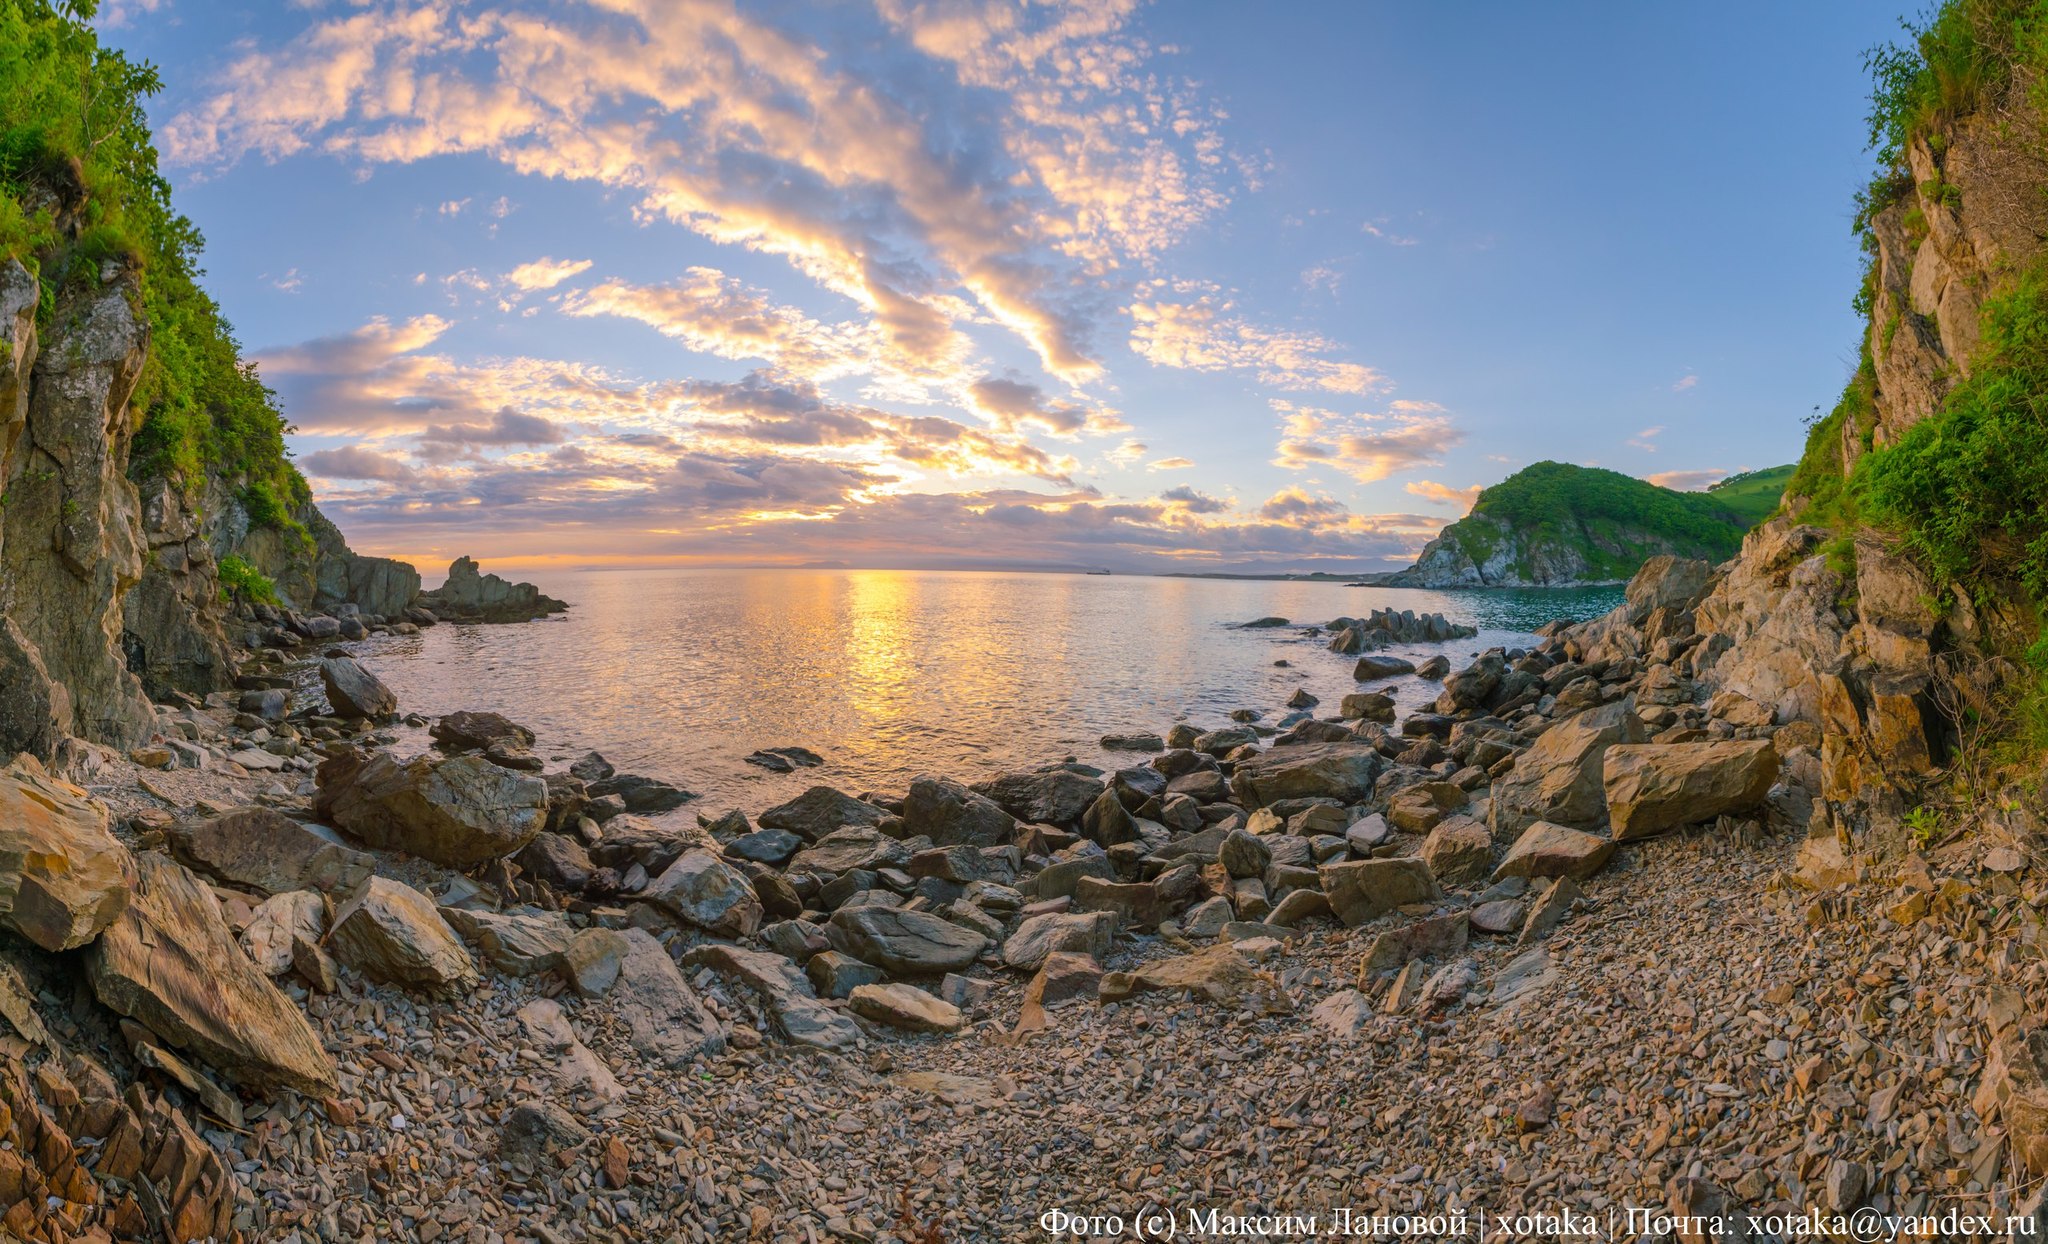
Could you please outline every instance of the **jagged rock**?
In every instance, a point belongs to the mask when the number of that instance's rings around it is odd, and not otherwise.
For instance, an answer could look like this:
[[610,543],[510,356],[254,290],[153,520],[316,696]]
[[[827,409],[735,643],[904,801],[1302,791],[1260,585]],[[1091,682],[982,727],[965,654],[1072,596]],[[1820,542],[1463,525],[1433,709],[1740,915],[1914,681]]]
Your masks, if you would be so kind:
[[581,844],[561,834],[545,833],[539,835],[514,857],[515,863],[528,875],[566,893],[581,893],[589,884],[596,866]]
[[248,958],[229,931],[217,899],[189,870],[162,855],[147,853],[137,858],[134,897],[86,952],[87,975],[96,996],[113,1011],[136,1020],[172,1046],[189,1052],[238,1082],[261,1088],[287,1087],[314,1097],[332,1095],[337,1087],[335,1068],[302,1013]]
[[1385,762],[1371,746],[1361,743],[1324,743],[1276,747],[1237,764],[1231,784],[1248,806],[1261,807],[1286,799],[1325,797],[1349,804],[1369,798]]
[[577,1037],[563,1008],[551,998],[535,998],[520,1008],[517,1017],[528,1038],[536,1047],[554,1058],[554,1081],[557,1089],[571,1096],[587,1092],[604,1101],[617,1101],[627,1094],[609,1067]]
[[1346,925],[1356,927],[1406,904],[1434,900],[1442,895],[1425,861],[1413,858],[1388,858],[1324,864],[1319,872],[1333,914]]
[[666,948],[643,929],[624,930],[619,978],[607,994],[607,1005],[628,1023],[632,1047],[659,1068],[673,1069],[685,1066],[700,1056],[723,1053],[726,1045],[725,1035],[685,981]]
[[318,769],[314,813],[377,848],[402,851],[452,867],[469,867],[520,851],[540,833],[546,817],[547,785],[539,778],[500,767],[475,754],[442,759],[425,754],[403,763],[387,752],[369,754],[350,748],[324,761]]
[[1446,815],[1466,806],[1468,797],[1464,789],[1453,782],[1432,781],[1419,783],[1402,789],[1387,803],[1386,818],[1395,828],[1413,833],[1427,833],[1445,819]]
[[695,849],[716,850],[716,843],[704,829],[675,820],[656,821],[625,813],[605,821],[601,839],[589,848],[589,855],[596,865],[626,872],[636,863],[653,875],[664,871],[686,852]]
[[923,835],[939,846],[963,843],[980,846],[994,846],[1010,842],[1016,828],[1015,818],[992,800],[950,780],[923,776],[913,779],[903,809],[904,837]]
[[782,866],[803,847],[804,840],[793,832],[780,829],[762,829],[736,838],[725,844],[724,851],[728,856],[772,866]]
[[1372,1020],[1373,1008],[1370,1000],[1356,989],[1345,989],[1329,996],[1315,1006],[1310,1013],[1310,1022],[1333,1038],[1344,1040],[1355,1039],[1363,1033]]
[[558,914],[535,912],[497,912],[446,906],[439,908],[439,915],[499,973],[516,977],[559,972],[564,968],[569,947],[577,931]]
[[964,1024],[964,1018],[959,1008],[911,985],[896,983],[860,985],[849,996],[850,1007],[857,1014],[872,1021],[914,1032],[938,1033],[957,1032]]
[[591,927],[574,932],[562,957],[561,976],[578,995],[586,998],[603,996],[615,985],[622,971],[623,960],[630,948],[619,931],[601,927]]
[[842,827],[874,827],[890,815],[883,809],[826,786],[814,786],[798,797],[763,812],[757,819],[759,825],[766,828],[787,830],[799,834],[808,842],[816,842]]
[[1277,978],[1258,968],[1231,944],[1220,944],[1196,953],[1153,962],[1129,972],[1110,972],[1103,977],[1098,994],[1104,1002],[1122,1001],[1139,993],[1185,991],[1212,1002],[1244,1008],[1257,1013],[1284,1013],[1292,1008]]
[[672,810],[697,797],[694,793],[660,780],[637,775],[617,774],[612,777],[586,783],[585,794],[594,800],[616,795],[627,812],[652,815]]
[[1610,823],[1617,841],[1627,841],[1727,814],[1747,811],[1761,804],[1777,776],[1779,759],[1770,740],[1736,740],[1719,742],[1625,745],[1608,747],[1604,761],[1604,778]]
[[1982,1077],[1972,1103],[1978,1116],[1986,1121],[1996,1117],[2004,1124],[2011,1149],[2030,1178],[2048,1174],[2048,1030],[2016,1024],[2005,1029],[1991,1043]]
[[68,689],[50,677],[38,651],[12,619],[0,614],[0,755],[24,753],[45,761],[52,759],[59,741],[72,731],[72,712]]
[[1165,741],[1157,733],[1141,732],[1106,734],[1099,739],[1099,746],[1105,750],[1119,750],[1157,753],[1165,750]]
[[1705,597],[1712,581],[1713,564],[1703,559],[1688,559],[1667,554],[1650,557],[1631,579],[1625,590],[1628,614],[1631,622],[1640,625],[1659,609],[1681,612],[1695,608]]
[[128,850],[110,834],[107,812],[81,789],[47,773],[35,758],[21,755],[0,771],[0,926],[9,927],[45,950],[58,951],[84,946],[116,920],[129,900],[136,873]]
[[327,906],[322,896],[311,891],[302,890],[271,895],[259,906],[242,930],[238,941],[251,960],[269,976],[275,977],[293,969],[302,944],[318,945],[325,932],[327,919]]
[[253,889],[266,896],[301,890],[314,890],[347,898],[358,892],[374,871],[375,858],[334,841],[315,830],[269,808],[245,807],[173,831],[170,840],[174,853],[185,863],[227,884]]
[[1263,877],[1272,860],[1272,852],[1269,846],[1257,836],[1241,830],[1233,830],[1225,837],[1217,857],[1231,878]]
[[398,705],[397,697],[383,682],[351,657],[329,657],[320,662],[319,673],[329,701],[336,715],[347,718],[382,718],[396,712]]
[[764,912],[748,877],[709,851],[696,849],[685,852],[646,888],[643,898],[685,922],[720,937],[737,938],[749,936],[759,928]]
[[[124,601],[144,573],[139,492],[128,476],[128,450],[137,423],[129,404],[145,364],[150,336],[138,267],[110,261],[87,279],[63,280],[47,317],[51,335],[34,355],[24,414],[20,414],[19,382],[14,409],[0,410],[12,451],[6,469],[5,541],[0,546],[0,612],[13,620],[53,685],[66,689],[72,712],[64,728],[122,751],[145,741],[156,717],[124,649]],[[9,291],[33,287],[9,277]]]
[[847,997],[859,985],[882,982],[884,975],[880,969],[836,951],[828,950],[812,956],[805,965],[805,972],[814,987],[828,998],[841,999]]
[[1362,983],[1377,973],[1395,971],[1415,959],[1437,959],[1461,953],[1467,945],[1470,924],[1468,913],[1461,911],[1422,920],[1385,931],[1375,938],[1360,963],[1359,972]]
[[470,987],[478,977],[476,965],[429,898],[407,884],[379,877],[372,879],[362,895],[338,912],[329,945],[339,961],[375,982],[415,987],[431,992],[448,992]]
[[[816,1048],[840,1050],[852,1047],[859,1040],[859,1028],[844,1016],[820,1001],[805,973],[784,957],[721,944],[706,944],[692,949],[684,958],[685,965],[704,965],[735,981],[754,993],[784,1036],[795,1043]],[[851,993],[856,986],[849,984],[846,993]]]
[[826,934],[836,950],[896,975],[935,975],[963,969],[976,960],[989,943],[984,936],[927,913],[879,906],[843,907],[833,914]]
[[1096,999],[1104,972],[1099,963],[1091,956],[1060,951],[1048,955],[1026,988],[1023,1006],[1027,1010],[1034,1005],[1044,1010],[1052,1010]]
[[1082,953],[1098,960],[1108,956],[1117,926],[1116,916],[1108,912],[1056,912],[1027,917],[1003,943],[1001,955],[1006,966],[1021,971],[1036,971],[1052,952]]
[[1582,879],[1594,875],[1605,865],[1615,849],[1615,842],[1596,835],[1547,822],[1539,821],[1526,828],[1511,846],[1494,871],[1495,880],[1511,877],[1542,878],[1567,877]]
[[1517,757],[1509,774],[1493,785],[1489,817],[1495,839],[1511,842],[1532,822],[1545,821],[1585,829],[1604,827],[1607,816],[1603,774],[1606,752],[1613,745],[1643,743],[1649,736],[1631,701],[1626,700],[1582,712],[1555,724]]
[[418,602],[441,616],[490,622],[523,622],[566,610],[567,604],[543,594],[533,584],[511,582],[493,574],[483,574],[474,559],[464,556],[452,563],[442,587],[419,593]]
[[1115,790],[1104,790],[1091,804],[1083,815],[1080,828],[1084,837],[1100,846],[1107,847],[1138,841],[1140,835],[1138,825]]
[[498,713],[487,711],[463,710],[438,718],[429,729],[430,736],[445,746],[457,750],[480,750],[499,743],[510,743],[517,747],[531,747],[536,740],[533,732]]
[[1466,816],[1440,822],[1429,834],[1419,854],[1441,885],[1458,886],[1484,879],[1492,868],[1493,837],[1485,826]]

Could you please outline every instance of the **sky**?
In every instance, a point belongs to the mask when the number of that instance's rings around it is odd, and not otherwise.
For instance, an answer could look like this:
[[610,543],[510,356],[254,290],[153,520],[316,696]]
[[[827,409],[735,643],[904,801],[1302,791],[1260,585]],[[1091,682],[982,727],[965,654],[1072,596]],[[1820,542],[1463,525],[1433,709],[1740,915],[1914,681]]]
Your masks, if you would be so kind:
[[465,553],[502,568],[635,564],[1379,571],[1404,565],[1485,486],[1543,458],[1600,466],[1683,488],[1796,459],[1809,411],[1831,405],[1853,363],[1858,262],[1849,203],[1866,175],[1864,50],[1898,33],[1888,3],[1153,3],[1130,0],[593,0],[110,0],[98,19],[104,39],[165,70],[151,114],[178,205],[206,234],[208,282],[293,423],[296,460],[354,547],[436,568]]

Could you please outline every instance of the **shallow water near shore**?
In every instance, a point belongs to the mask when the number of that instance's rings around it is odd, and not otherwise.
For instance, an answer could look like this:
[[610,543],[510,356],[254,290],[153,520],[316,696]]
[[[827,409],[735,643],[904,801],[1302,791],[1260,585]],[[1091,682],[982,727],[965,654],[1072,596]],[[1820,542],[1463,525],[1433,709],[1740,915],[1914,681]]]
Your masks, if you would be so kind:
[[[704,796],[687,811],[759,810],[821,782],[854,791],[901,789],[920,772],[971,781],[1069,756],[1108,767],[1137,762],[1133,753],[1104,753],[1097,742],[1106,732],[1164,731],[1182,719],[1204,729],[1227,724],[1231,709],[1258,708],[1274,724],[1297,688],[1319,697],[1318,715],[1333,715],[1343,694],[1368,687],[1392,690],[1403,714],[1435,697],[1438,686],[1412,679],[1356,684],[1352,664],[1301,627],[1387,608],[1439,613],[1481,629],[1477,638],[1388,650],[1418,661],[1441,650],[1459,667],[1487,646],[1526,644],[1533,629],[1554,618],[1589,619],[1619,603],[1620,588],[1444,592],[1293,582],[982,572],[662,569],[536,575],[542,590],[572,603],[568,614],[526,625],[440,626],[363,643],[364,659],[398,694],[404,712],[499,711],[537,731],[542,756],[571,757],[594,747],[623,769],[672,781]],[[775,775],[743,761],[755,749],[794,745],[820,752],[824,766]],[[1290,618],[1290,628],[1244,629],[1237,624],[1268,615]]]

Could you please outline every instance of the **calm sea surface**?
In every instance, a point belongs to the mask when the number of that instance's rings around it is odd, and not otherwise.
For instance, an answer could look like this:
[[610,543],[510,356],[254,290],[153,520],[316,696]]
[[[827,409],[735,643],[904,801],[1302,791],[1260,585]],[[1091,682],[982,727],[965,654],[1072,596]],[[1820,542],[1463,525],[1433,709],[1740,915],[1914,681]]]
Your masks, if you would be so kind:
[[[404,712],[496,709],[537,731],[542,756],[568,758],[596,748],[623,769],[669,780],[706,796],[691,809],[758,811],[815,784],[899,791],[920,772],[971,780],[1070,756],[1101,765],[1129,764],[1098,749],[1103,733],[1222,725],[1233,708],[1261,709],[1272,724],[1298,687],[1321,698],[1320,714],[1335,713],[1354,663],[1298,629],[1240,629],[1235,624],[1272,614],[1310,625],[1383,607],[1438,613],[1481,628],[1478,638],[1391,650],[1417,660],[1442,650],[1458,667],[1487,646],[1528,643],[1530,630],[1556,617],[1591,618],[1619,603],[1620,589],[1436,592],[1314,583],[1012,573],[763,570],[580,571],[542,577],[541,588],[573,605],[567,615],[525,625],[442,626],[365,643],[364,660],[397,691]],[[826,757],[824,767],[776,776],[742,761],[755,748],[803,745]],[[1436,686],[1408,679],[1391,687],[1404,712],[1435,697]]]

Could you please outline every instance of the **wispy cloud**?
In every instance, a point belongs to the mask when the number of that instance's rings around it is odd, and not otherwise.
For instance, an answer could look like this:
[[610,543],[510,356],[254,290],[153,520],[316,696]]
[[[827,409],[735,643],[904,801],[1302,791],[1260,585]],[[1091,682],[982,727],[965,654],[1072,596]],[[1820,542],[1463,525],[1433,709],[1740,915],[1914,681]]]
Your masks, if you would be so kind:
[[[1384,378],[1371,367],[1335,357],[1342,349],[1314,332],[1266,328],[1235,314],[1235,304],[1216,291],[1204,291],[1191,298],[1158,297],[1133,301],[1126,309],[1132,321],[1131,349],[1157,366],[1199,371],[1241,371],[1255,375],[1262,383],[1285,390],[1367,395],[1387,387]],[[1153,282],[1147,289],[1155,295],[1170,292],[1165,282]]]
[[1720,469],[1698,469],[1694,470],[1677,470],[1655,473],[1646,477],[1649,483],[1678,491],[1703,491],[1727,477],[1728,472]]
[[594,265],[592,260],[556,260],[550,257],[543,258],[519,265],[505,275],[505,280],[518,290],[529,292],[552,289],[590,269]]
[[1334,469],[1361,483],[1373,483],[1399,472],[1438,463],[1443,453],[1463,440],[1463,434],[1439,408],[1426,403],[1400,402],[1384,414],[1346,414],[1274,398],[1270,405],[1282,415],[1282,438],[1273,464],[1296,470]]
[[1404,491],[1423,498],[1434,504],[1454,506],[1461,515],[1470,511],[1483,489],[1482,485],[1472,485],[1465,488],[1454,488],[1429,480],[1420,480],[1407,483]]
[[1629,439],[1627,443],[1632,447],[1645,452],[1654,453],[1657,449],[1656,439],[1666,430],[1663,426],[1654,426],[1642,430]]
[[1683,392],[1694,388],[1699,382],[1699,378],[1696,374],[1688,373],[1673,383],[1670,388],[1675,392]]

